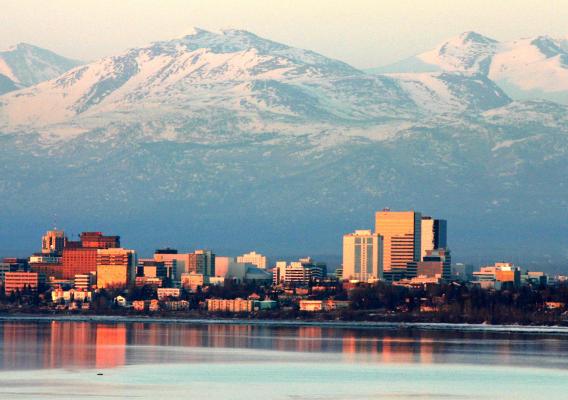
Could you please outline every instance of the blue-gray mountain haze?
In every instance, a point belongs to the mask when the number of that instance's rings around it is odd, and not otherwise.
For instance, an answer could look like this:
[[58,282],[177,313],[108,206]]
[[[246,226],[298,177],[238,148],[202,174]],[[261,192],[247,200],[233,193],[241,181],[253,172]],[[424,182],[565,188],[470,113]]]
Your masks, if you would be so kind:
[[[450,243],[455,259],[475,263],[507,258],[534,269],[559,269],[567,260],[568,113],[562,99],[568,92],[551,90],[548,82],[533,82],[537,89],[518,86],[523,67],[507,61],[507,49],[494,40],[469,32],[442,45],[432,57],[417,57],[371,72],[363,71],[310,51],[295,49],[236,29],[219,33],[196,30],[193,34],[81,65],[36,48],[34,61],[43,54],[43,79],[35,81],[25,57],[12,67],[13,75],[21,71],[19,82],[0,74],[0,134],[0,255],[23,254],[39,247],[39,234],[56,222],[69,233],[85,230],[101,230],[124,237],[124,244],[148,253],[157,246],[167,245],[190,249],[203,245],[224,253],[256,249],[274,256],[309,254],[340,255],[342,234],[356,229],[373,228],[373,211],[386,207],[417,210],[449,220]],[[561,78],[568,70],[565,42],[522,41],[522,54],[537,54],[544,62],[554,62]]]

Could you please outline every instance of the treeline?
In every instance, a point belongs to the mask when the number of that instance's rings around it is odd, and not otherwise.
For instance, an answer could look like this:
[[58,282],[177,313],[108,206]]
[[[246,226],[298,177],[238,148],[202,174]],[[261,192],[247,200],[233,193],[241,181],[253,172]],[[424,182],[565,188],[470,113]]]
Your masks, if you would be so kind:
[[[494,324],[515,323],[524,324],[543,323],[547,324],[561,322],[564,316],[568,320],[566,305],[568,302],[568,285],[532,288],[527,286],[517,287],[511,285],[500,290],[485,290],[476,285],[456,284],[431,285],[425,288],[411,288],[380,283],[376,285],[358,287],[350,291],[351,309],[343,318],[359,319],[367,315],[373,314],[384,317],[394,313],[396,317],[391,315],[390,319],[403,320],[419,320],[435,322],[470,323],[489,323]],[[560,303],[559,308],[551,309],[546,306],[548,302]]]

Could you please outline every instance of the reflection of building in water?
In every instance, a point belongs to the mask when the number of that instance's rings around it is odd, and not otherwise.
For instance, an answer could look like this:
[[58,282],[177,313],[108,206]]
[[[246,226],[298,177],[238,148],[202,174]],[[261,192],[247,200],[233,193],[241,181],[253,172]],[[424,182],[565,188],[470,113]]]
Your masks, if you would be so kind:
[[124,324],[113,325],[97,324],[96,327],[96,368],[110,368],[124,365],[126,361],[126,336],[127,330]]
[[48,355],[44,365],[48,365],[53,368],[66,367],[70,365],[81,367],[92,367],[94,363],[94,351],[90,345],[94,341],[95,333],[93,325],[85,322],[64,322],[52,321],[50,327],[50,342]]
[[356,349],[357,339],[354,332],[345,332],[342,339],[342,350],[343,358],[350,361],[354,361],[356,357],[357,347]]
[[298,333],[297,351],[310,352],[317,352],[321,351],[322,341],[322,328],[315,326],[308,327],[300,327]]
[[415,341],[415,339],[385,336],[377,342],[377,347],[379,352],[378,357],[381,362],[388,363],[408,363],[415,362],[413,345]]
[[[0,345],[2,357],[0,357],[0,362],[3,369],[21,369],[32,368],[36,365],[43,365],[41,361],[41,350],[45,345],[43,335],[38,331],[40,327],[36,325],[31,325],[15,322],[4,322],[1,324],[2,330],[2,338],[3,342]],[[27,344],[25,347],[21,347],[22,341]]]
[[255,342],[258,341],[252,331],[254,327],[250,325],[210,325],[207,333],[208,347],[249,348],[256,347]]
[[377,347],[377,343],[380,342],[381,338],[374,335],[368,335],[366,334],[362,335],[363,332],[359,331],[347,331],[343,334],[342,345],[343,358],[347,360],[353,361],[357,360],[362,361],[375,361],[379,359],[377,355],[378,350]]
[[431,338],[421,337],[417,343],[419,347],[419,362],[423,364],[429,364],[433,363],[433,353],[434,340]]

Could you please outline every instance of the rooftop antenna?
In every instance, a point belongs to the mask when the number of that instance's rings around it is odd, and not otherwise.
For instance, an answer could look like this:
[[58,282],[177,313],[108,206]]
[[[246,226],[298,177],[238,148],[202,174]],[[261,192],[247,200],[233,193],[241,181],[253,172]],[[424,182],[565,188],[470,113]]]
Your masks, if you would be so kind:
[[54,214],[54,221],[53,219],[54,226],[54,230],[57,230],[57,216],[55,212]]

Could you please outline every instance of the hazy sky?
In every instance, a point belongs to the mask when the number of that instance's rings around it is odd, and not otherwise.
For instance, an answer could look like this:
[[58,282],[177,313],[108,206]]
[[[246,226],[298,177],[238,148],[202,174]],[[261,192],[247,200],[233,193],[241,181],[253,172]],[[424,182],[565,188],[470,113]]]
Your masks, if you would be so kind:
[[467,30],[474,30],[499,40],[506,40],[542,34],[568,37],[568,0],[377,0],[185,0],[0,0],[0,50],[19,42],[26,42],[48,48],[66,56],[86,60],[118,53],[128,48],[178,36],[193,26],[211,30],[223,28],[237,28],[249,30],[259,35],[291,45],[310,49],[347,62],[358,67],[371,67],[390,63],[430,48],[445,39]]

